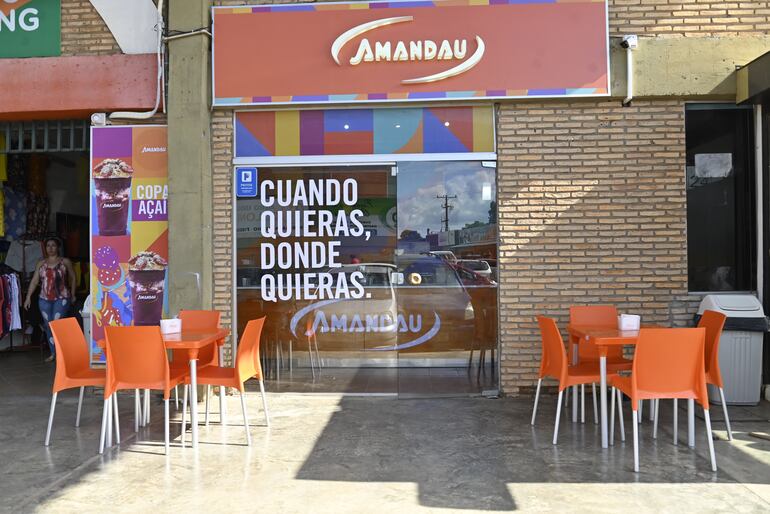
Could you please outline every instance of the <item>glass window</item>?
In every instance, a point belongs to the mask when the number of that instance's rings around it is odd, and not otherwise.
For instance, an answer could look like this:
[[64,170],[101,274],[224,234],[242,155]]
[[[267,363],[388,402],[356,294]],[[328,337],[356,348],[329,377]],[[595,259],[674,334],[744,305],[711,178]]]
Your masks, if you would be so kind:
[[688,273],[690,291],[754,291],[756,280],[755,189],[753,149],[753,113],[751,109],[719,104],[692,104],[686,108],[686,150]]
[[236,272],[237,318],[239,334],[249,320],[266,316],[263,337],[266,371],[279,390],[393,393],[479,392],[496,386],[492,353],[497,347],[497,285],[493,271],[497,257],[496,169],[476,161],[403,163],[388,165],[257,168],[257,197],[236,199]]

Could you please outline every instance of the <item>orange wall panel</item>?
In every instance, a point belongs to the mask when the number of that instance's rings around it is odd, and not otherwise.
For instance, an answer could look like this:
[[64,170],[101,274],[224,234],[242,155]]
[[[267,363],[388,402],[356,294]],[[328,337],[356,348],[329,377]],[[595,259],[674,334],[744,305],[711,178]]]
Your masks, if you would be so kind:
[[156,58],[154,54],[122,55],[82,56],[0,60],[0,119],[12,120],[84,117],[94,112],[110,112],[118,110],[149,110],[154,106],[156,95]]

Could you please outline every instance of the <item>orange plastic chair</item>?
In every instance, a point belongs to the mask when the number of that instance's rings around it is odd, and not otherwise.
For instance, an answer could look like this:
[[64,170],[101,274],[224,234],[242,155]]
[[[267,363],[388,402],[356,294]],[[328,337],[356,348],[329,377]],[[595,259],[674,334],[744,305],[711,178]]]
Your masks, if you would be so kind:
[[[593,305],[589,306],[570,306],[570,324],[579,325],[586,325],[598,327],[616,328],[618,324],[617,320],[618,314],[616,307],[611,305]],[[630,371],[633,361],[623,357],[623,347],[612,347],[607,349],[607,371]],[[600,351],[593,342],[582,341],[578,346],[578,362],[595,362],[598,367]],[[598,425],[598,406],[596,390],[596,384],[592,383],[592,389],[594,412],[594,423]],[[582,406],[581,411],[581,422],[585,421],[585,385],[581,389]],[[573,363],[573,346],[570,341],[568,350],[569,362]]]
[[[181,310],[178,316],[181,321],[183,330],[198,330],[202,331],[215,330],[219,328],[220,324],[221,312],[214,310]],[[221,345],[219,340],[216,345],[208,345],[199,351],[197,365],[198,369],[210,365],[219,365],[220,361],[220,353]],[[185,350],[172,350],[172,359],[170,366],[178,371],[183,368],[189,373],[189,367],[188,352]],[[208,404],[210,393],[210,388],[207,388],[206,395],[206,423],[208,426]],[[178,410],[178,389],[174,387],[175,399],[175,405]],[[220,396],[220,410],[224,402],[224,395]]]
[[537,316],[542,338],[542,352],[541,363],[532,416],[531,423],[534,426],[542,380],[546,377],[555,378],[559,383],[559,389],[553,439],[553,444],[557,443],[559,423],[561,411],[563,390],[568,387],[600,381],[599,367],[594,363],[580,363],[574,366],[568,366],[564,344],[555,321],[551,317]]
[[75,318],[64,318],[50,322],[50,327],[53,337],[57,356],[55,376],[52,391],[52,398],[45,441],[45,446],[49,446],[56,401],[60,391],[76,387],[80,388],[75,426],[79,427],[84,390],[85,386],[103,387],[105,383],[105,370],[90,369],[88,346],[83,333]]
[[725,315],[715,311],[705,310],[697,326],[702,327],[706,329],[705,351],[705,378],[707,384],[711,384],[718,388],[729,440],[733,439],[723,388],[724,386],[719,367],[719,344],[722,332],[726,319]]
[[[641,329],[637,343],[631,377],[613,376],[610,381],[613,387],[618,389],[618,401],[621,392],[630,397],[633,414],[634,460],[634,471],[639,472],[637,408],[640,400],[679,399],[695,400],[703,406],[708,438],[712,470],[717,471],[710,420],[708,397],[705,378],[705,362],[704,357],[706,328],[676,328],[674,329]],[[613,404],[615,391],[613,388]]]
[[[239,344],[234,368],[228,368],[217,366],[208,366],[200,370],[197,375],[197,384],[216,385],[238,389],[240,397],[248,446],[251,442],[244,394],[245,390],[244,383],[252,377],[258,378],[259,382],[267,425],[269,427],[270,421],[264,386],[260,360],[260,340],[265,317],[248,322],[242,334]],[[183,444],[186,430],[187,403],[189,384],[189,376],[185,382],[185,398],[183,406],[182,439]]]
[[[99,453],[104,453],[105,433],[110,430],[108,413],[112,404],[115,409],[117,442],[120,443],[120,439],[117,416],[117,401],[110,402],[119,390],[134,389],[162,390],[164,394],[165,412],[165,448],[167,454],[169,446],[169,402],[170,390],[176,385],[184,381],[186,374],[179,371],[174,371],[170,369],[164,343],[159,326],[139,326],[119,327],[107,326],[105,330],[107,365],[107,377],[104,393],[104,409],[100,439]],[[138,394],[135,399],[135,413],[139,411],[139,399]]]

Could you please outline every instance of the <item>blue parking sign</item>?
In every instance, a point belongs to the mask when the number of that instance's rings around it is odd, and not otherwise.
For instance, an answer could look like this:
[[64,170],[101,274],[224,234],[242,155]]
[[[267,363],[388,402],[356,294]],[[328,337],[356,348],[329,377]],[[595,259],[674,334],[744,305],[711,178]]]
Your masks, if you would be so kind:
[[236,167],[236,197],[257,197],[257,167]]

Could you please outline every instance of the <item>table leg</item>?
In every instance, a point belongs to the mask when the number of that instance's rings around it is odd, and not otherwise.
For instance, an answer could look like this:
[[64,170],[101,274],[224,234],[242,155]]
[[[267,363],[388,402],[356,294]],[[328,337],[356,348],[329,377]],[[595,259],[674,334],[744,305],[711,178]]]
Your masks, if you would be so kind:
[[198,443],[198,430],[197,407],[197,359],[190,359],[191,392],[191,398],[190,402],[191,408],[192,447],[197,449]]
[[688,399],[688,443],[689,447],[694,448],[695,446],[695,419],[694,399]]
[[608,434],[607,411],[607,361],[605,355],[600,355],[600,402],[601,412],[600,416],[601,428],[601,434],[602,448],[608,448]]

